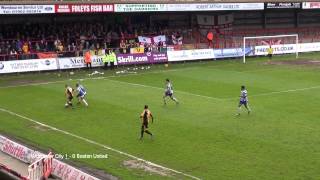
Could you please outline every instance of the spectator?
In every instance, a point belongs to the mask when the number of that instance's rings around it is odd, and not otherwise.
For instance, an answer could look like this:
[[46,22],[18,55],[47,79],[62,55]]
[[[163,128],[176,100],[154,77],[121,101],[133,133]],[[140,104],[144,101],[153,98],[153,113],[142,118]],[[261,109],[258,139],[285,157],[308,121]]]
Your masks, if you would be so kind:
[[12,60],[16,60],[17,58],[17,54],[18,54],[16,50],[13,48],[11,48],[10,53],[10,58],[8,59]]
[[27,42],[25,42],[22,47],[22,53],[24,54],[28,54],[29,52],[29,46]]
[[124,40],[121,40],[120,45],[121,52],[120,50],[120,52],[124,54],[126,54],[127,51],[126,50],[127,46],[126,48],[126,44]]
[[102,60],[104,64],[104,69],[107,69],[108,67],[109,57],[109,53],[106,49],[105,52],[106,53],[102,56]]
[[116,59],[116,55],[114,51],[110,50],[109,49],[109,54],[110,68],[113,69],[114,69],[115,66],[115,62],[117,58]]
[[35,43],[35,48],[34,48],[36,52],[40,52],[41,50],[40,46],[38,42]]
[[42,39],[39,44],[39,47],[41,52],[46,51],[46,48],[45,41]]
[[85,56],[84,58],[85,62],[87,68],[90,69],[92,68],[92,63],[90,51],[88,51],[90,50],[86,51]]
[[58,36],[54,42],[54,46],[56,51],[60,50],[59,49],[58,47],[61,43],[61,42],[58,38]]
[[17,51],[13,48],[11,48],[10,53],[10,55],[17,55]]
[[62,43],[60,41],[59,44],[57,46],[57,52],[63,52],[64,51],[64,47]]

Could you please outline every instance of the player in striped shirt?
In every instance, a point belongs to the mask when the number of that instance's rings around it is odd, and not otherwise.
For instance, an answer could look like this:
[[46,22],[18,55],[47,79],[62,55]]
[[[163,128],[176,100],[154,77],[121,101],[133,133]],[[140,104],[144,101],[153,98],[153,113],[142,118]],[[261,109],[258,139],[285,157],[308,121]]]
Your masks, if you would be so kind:
[[241,86],[240,100],[238,108],[238,112],[237,115],[240,115],[241,110],[241,106],[244,105],[248,112],[249,115],[251,111],[251,110],[248,104],[248,99],[247,94],[248,94],[246,89],[245,86]]
[[73,107],[72,101],[73,99],[73,92],[74,92],[73,88],[72,88],[66,84],[65,87],[65,95],[67,100],[66,101],[65,108],[66,106],[66,108],[70,106],[71,107]]
[[142,140],[144,133],[146,133],[150,135],[152,139],[153,135],[148,129],[148,126],[151,119],[152,124],[154,120],[154,119],[152,114],[150,110],[148,109],[148,105],[146,105],[145,104],[144,109],[140,116],[142,124],[141,129],[141,133],[140,140]]
[[84,87],[78,83],[76,85],[76,89],[78,93],[77,96],[78,100],[78,104],[81,104],[79,103],[83,102],[87,108],[88,106],[88,104],[85,99],[86,91]]
[[165,106],[166,104],[166,97],[170,97],[172,100],[176,102],[177,105],[179,103],[177,99],[173,96],[173,88],[172,84],[169,79],[166,79],[166,83],[165,92],[163,98]]

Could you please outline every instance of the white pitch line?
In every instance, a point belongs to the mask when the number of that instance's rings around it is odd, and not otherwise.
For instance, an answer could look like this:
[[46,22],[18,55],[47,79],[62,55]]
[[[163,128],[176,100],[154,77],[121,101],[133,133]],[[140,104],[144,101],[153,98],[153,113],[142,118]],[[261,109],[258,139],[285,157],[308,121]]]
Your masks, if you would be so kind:
[[[281,91],[277,91],[266,93],[257,94],[249,96],[250,97],[266,96],[274,94],[279,94],[293,92],[309,90],[314,89],[320,88],[320,84],[319,86],[314,86],[305,88],[293,89],[285,90]],[[175,91],[184,94],[195,96],[208,99],[219,100],[217,101],[230,100],[236,99],[239,97],[225,98],[220,98],[209,96],[201,95],[188,92],[184,91]],[[151,88],[161,90],[163,90],[163,88],[141,84],[125,82],[123,81],[113,80],[106,78],[104,79],[110,81],[111,81],[119,83],[131,85],[136,86]]]
[[116,77],[120,77],[136,75],[153,74],[168,72],[182,71],[188,69],[196,69],[200,67],[191,67],[189,68],[177,69],[163,70],[147,72],[132,74],[128,74],[112,75],[108,76],[92,77],[87,78],[69,79],[55,81],[51,81],[35,83],[31,83],[18,85],[0,86],[0,89],[12,88],[19,87],[36,86],[41,85],[45,85],[59,83],[67,82],[72,81],[89,80],[95,80],[109,78]]
[[[13,88],[17,87],[21,87],[34,86],[51,84],[67,82],[75,80],[75,81],[84,80],[93,80],[109,78],[116,77],[132,76],[136,75],[153,74],[161,73],[170,72],[182,71],[192,69],[199,69],[204,67],[200,67],[198,66],[196,67],[188,67],[176,69],[162,70],[153,71],[149,72],[144,72],[133,74],[123,74],[106,76],[96,77],[90,78],[92,77],[87,78],[69,79],[55,81],[51,81],[35,83],[31,83],[18,85],[0,86],[0,89]],[[233,71],[231,72],[243,73],[248,72],[252,72],[250,71],[243,71],[239,72],[237,71]],[[211,67],[219,67],[221,66],[213,65],[211,66],[209,65],[204,68]],[[212,69],[216,69],[218,70],[220,69],[214,68]],[[232,65],[234,64],[230,64],[228,65]],[[256,71],[258,71],[257,69]]]
[[[159,87],[146,85],[142,84],[135,83],[131,83],[122,81],[114,80],[107,78],[103,79],[106,80],[113,82],[125,84],[136,86],[151,88],[159,90],[164,90],[164,89]],[[188,92],[185,91],[175,90],[175,92],[178,92],[182,94],[185,94],[199,97],[204,98],[216,100],[220,100],[220,101],[224,99],[220,98],[218,98],[209,96],[201,95]]]
[[316,86],[313,86],[304,88],[292,89],[280,91],[275,91],[267,93],[263,93],[254,95],[251,95],[251,97],[264,96],[275,94],[278,94],[292,92],[303,91],[307,90],[316,89],[320,88],[320,85]]
[[[200,67],[187,67],[189,68],[178,69],[162,70],[150,72],[139,73],[135,74],[130,74],[116,75],[97,77],[91,78],[87,78],[73,79],[65,80],[53,81],[37,83],[32,83],[19,85],[5,86],[0,87],[0,89],[20,87],[43,85],[73,81],[86,80],[94,80],[105,79],[107,80],[125,84],[128,84],[136,86],[146,87],[163,90],[162,88],[158,87],[140,84],[134,83],[125,82],[123,81],[113,80],[109,79],[115,77],[120,77],[136,75],[153,74],[161,73],[165,72],[169,72],[182,71],[188,69],[193,69],[202,68]],[[257,94],[249,96],[249,97],[253,97],[264,96],[275,94],[279,94],[292,92],[301,91],[320,88],[320,86],[314,86],[310,87],[296,89],[292,89],[280,91],[276,91],[265,93]],[[181,93],[208,99],[217,100],[221,101],[224,100],[228,100],[237,99],[238,97],[223,98],[219,98],[215,97],[202,95],[188,92],[184,91],[175,91]],[[251,72],[253,71],[243,71],[241,72],[237,72],[240,73]]]
[[[276,94],[280,94],[292,92],[304,91],[313,89],[317,89],[320,88],[320,85],[316,86],[313,86],[304,88],[292,89],[279,91],[275,91],[266,93],[255,94],[248,96],[251,97],[255,97],[266,96]],[[237,99],[240,97],[235,97],[231,98],[221,98],[224,100],[230,100]]]
[[151,166],[152,166],[178,174],[194,179],[198,180],[202,180],[201,179],[192,175],[188,174],[169,168],[162,166],[146,160],[142,159],[138,157],[121,151],[108,146],[89,139],[85,138],[69,132],[65,131],[49,125],[45,124],[33,119],[27,117],[8,110],[3,108],[0,108],[0,111],[7,113],[13,116],[17,116],[18,117],[29,121],[39,125],[47,128],[75,138],[82,140],[86,142],[109,150],[120,154],[136,160],[141,161]]

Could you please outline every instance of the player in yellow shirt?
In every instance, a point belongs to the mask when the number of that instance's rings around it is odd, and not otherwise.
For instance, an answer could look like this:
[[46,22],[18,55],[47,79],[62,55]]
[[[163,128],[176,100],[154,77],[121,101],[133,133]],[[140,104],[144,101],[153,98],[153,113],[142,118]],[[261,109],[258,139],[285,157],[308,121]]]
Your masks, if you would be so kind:
[[144,109],[140,116],[140,117],[142,124],[141,129],[141,133],[140,140],[142,140],[144,132],[150,135],[152,139],[153,135],[148,129],[148,125],[150,121],[150,119],[153,124],[153,119],[154,119],[152,114],[150,110],[148,109],[148,105],[145,105]]
[[271,60],[273,55],[273,50],[271,46],[271,44],[268,49],[267,47],[267,51],[269,59],[270,60]]

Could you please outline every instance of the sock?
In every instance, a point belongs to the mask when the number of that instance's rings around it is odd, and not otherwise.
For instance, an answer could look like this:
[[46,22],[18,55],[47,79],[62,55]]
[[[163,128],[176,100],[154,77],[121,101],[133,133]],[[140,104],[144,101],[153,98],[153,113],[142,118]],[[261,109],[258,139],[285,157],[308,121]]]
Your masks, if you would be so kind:
[[144,130],[141,130],[141,137],[139,138],[143,138],[143,136]]
[[241,111],[241,107],[238,107],[238,113],[239,115]]
[[88,104],[84,98],[83,100],[82,100],[85,105],[88,106]]
[[247,106],[248,113],[249,112],[251,112],[251,110],[249,106]]
[[171,98],[177,103],[178,103],[178,101],[175,97]]
[[146,133],[152,136],[152,133],[150,131],[146,130],[145,131]]

